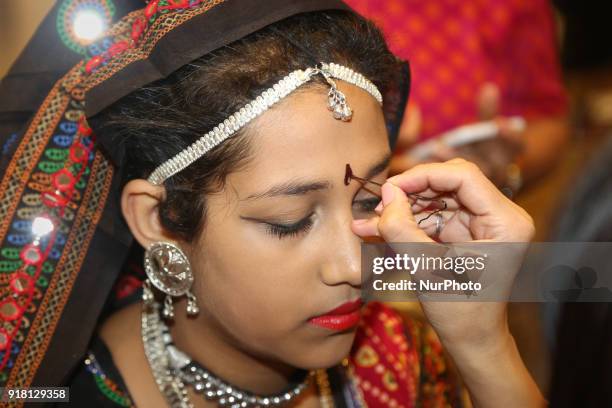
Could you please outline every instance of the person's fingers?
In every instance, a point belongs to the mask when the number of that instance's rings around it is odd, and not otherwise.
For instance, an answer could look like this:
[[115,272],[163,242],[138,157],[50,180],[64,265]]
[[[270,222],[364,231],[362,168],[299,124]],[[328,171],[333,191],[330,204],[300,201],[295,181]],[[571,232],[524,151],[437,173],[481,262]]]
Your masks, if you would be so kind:
[[415,220],[419,228],[423,231],[430,237],[434,238],[438,237],[441,233],[448,219],[452,217],[453,212],[449,211],[439,211],[437,212],[426,212],[418,214],[414,214]]
[[507,200],[486,177],[475,164],[466,161],[462,159],[454,159],[447,162],[418,165],[401,174],[392,177],[386,180],[408,193],[417,193],[430,189],[440,192],[454,193],[460,203],[475,215],[487,215],[491,208],[496,208],[502,200]]
[[380,234],[387,243],[404,242],[433,242],[418,226],[411,209],[411,203],[401,189],[390,183],[385,183],[382,188],[383,202],[384,208],[378,222],[377,226]]
[[[452,195],[443,195],[430,189],[416,194],[406,194],[409,200],[412,204],[411,209],[414,215],[425,210],[457,210],[461,207],[457,200]],[[377,215],[381,215],[383,208],[383,203],[380,201],[374,211]]]
[[[411,208],[412,205],[408,198],[402,190],[388,182],[382,187],[383,199],[375,211],[379,215],[368,219],[353,220],[352,227],[353,232],[362,237],[373,236],[381,237],[388,242],[426,242],[430,240],[425,232],[419,227],[418,222],[413,215]],[[427,216],[425,215],[419,215],[419,221]]]
[[460,204],[458,202],[452,195],[446,194],[441,194],[430,189],[424,191],[417,194],[407,194],[412,203],[412,212],[415,214],[424,210],[456,210],[460,208]]
[[436,142],[431,154],[430,159],[435,162],[438,161],[447,161],[454,158],[459,156],[459,152],[455,149],[449,146],[445,143],[441,141]]
[[354,233],[361,237],[380,237],[380,233],[378,227],[379,218],[380,217],[376,216],[371,218],[365,219],[358,219],[352,221],[351,227]]
[[[444,226],[447,220],[451,218],[453,212],[449,211],[441,211],[439,216],[430,212],[426,213],[414,214],[415,222],[417,227],[425,232],[429,237],[434,237],[440,233]],[[352,221],[352,226],[353,232],[362,237],[373,236],[381,237],[378,225],[380,218],[379,216],[366,219],[360,219]]]
[[488,82],[483,84],[478,93],[477,98],[477,104],[479,117],[483,120],[488,120],[494,118],[498,114],[500,107],[500,91],[498,86],[492,82]]
[[516,130],[511,124],[510,119],[503,117],[499,117],[495,119],[499,129],[499,136],[500,140],[504,141],[510,144],[510,148],[518,152],[522,151],[525,143],[523,131]]

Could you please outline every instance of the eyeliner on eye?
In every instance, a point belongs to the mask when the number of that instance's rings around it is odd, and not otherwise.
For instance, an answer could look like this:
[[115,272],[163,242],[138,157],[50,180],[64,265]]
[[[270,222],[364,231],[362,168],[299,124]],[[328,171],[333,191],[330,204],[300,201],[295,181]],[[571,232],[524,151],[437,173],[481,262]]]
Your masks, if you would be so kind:
[[279,224],[267,223],[266,230],[269,233],[279,238],[279,239],[287,237],[297,236],[301,233],[307,232],[311,228],[313,223],[311,219],[312,214],[307,217],[301,220],[296,223],[290,224]]
[[279,238],[292,237],[298,235],[298,234],[307,232],[312,226],[313,222],[312,218],[314,214],[314,212],[293,223],[278,223],[256,218],[240,216],[240,218],[260,224],[264,226],[267,233]]

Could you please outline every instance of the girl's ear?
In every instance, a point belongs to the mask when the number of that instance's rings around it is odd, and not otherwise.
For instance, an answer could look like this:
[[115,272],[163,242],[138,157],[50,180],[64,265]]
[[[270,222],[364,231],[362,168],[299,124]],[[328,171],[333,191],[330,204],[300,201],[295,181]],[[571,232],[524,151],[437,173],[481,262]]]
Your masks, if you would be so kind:
[[168,241],[172,242],[173,238],[169,236],[162,226],[159,216],[159,205],[165,198],[165,188],[162,186],[156,186],[143,179],[136,179],[128,182],[122,190],[121,201],[121,210],[130,230],[137,241],[146,249],[151,243],[161,241]]

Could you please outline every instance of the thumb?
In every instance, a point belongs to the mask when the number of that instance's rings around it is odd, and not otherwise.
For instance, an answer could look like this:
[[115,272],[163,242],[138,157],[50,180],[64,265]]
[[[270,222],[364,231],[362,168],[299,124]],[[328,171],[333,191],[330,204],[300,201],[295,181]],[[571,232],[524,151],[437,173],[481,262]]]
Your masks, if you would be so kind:
[[407,242],[433,242],[422,229],[419,228],[411,209],[411,203],[403,190],[387,181],[382,187],[382,195],[383,209],[378,224],[379,235],[389,244]]

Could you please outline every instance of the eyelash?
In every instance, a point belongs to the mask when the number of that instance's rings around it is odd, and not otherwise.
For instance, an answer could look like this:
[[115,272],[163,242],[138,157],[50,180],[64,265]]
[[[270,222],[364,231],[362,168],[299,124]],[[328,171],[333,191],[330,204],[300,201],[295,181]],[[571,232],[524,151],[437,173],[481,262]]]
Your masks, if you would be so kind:
[[293,237],[298,235],[301,233],[306,233],[312,227],[313,223],[311,219],[313,214],[310,215],[301,220],[296,223],[290,224],[278,224],[266,223],[266,228],[267,232],[276,237],[280,239],[288,237]]
[[[312,217],[313,214],[310,215],[295,223],[291,224],[278,224],[266,223],[266,231],[270,234],[280,239],[285,238],[294,237],[300,234],[308,232],[311,228],[313,224]],[[374,198],[365,199],[354,202],[360,205],[362,211],[373,212],[380,200],[378,197],[372,197]]]

